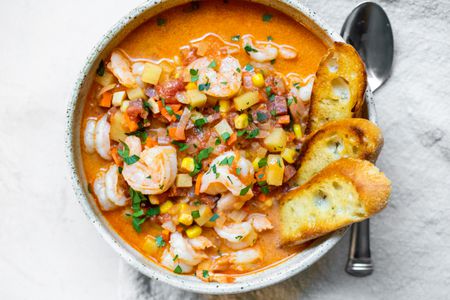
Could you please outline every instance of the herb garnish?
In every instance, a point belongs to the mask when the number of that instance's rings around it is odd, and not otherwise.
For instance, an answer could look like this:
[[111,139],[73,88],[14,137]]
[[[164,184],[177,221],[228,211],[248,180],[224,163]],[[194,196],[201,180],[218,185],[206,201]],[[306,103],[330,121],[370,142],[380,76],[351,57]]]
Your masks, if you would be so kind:
[[233,41],[239,41],[240,39],[240,35],[234,35],[236,36],[232,36],[231,39]]
[[182,272],[182,268],[179,266],[181,265],[177,265],[173,272],[179,274],[183,273]]
[[204,270],[203,269],[202,274],[204,278],[208,278],[209,277],[209,273],[208,270]]
[[219,217],[220,216],[216,213],[208,220],[212,222],[213,222],[217,220]]
[[265,22],[270,22],[273,16],[269,13],[265,13],[262,17],[262,20]]
[[231,136],[229,132],[228,132],[224,132],[221,136],[222,139],[225,143]]
[[181,152],[186,150],[187,148],[188,150],[188,145],[185,143],[177,141],[172,141],[171,143],[179,147],[179,151],[181,151]]
[[252,45],[246,44],[244,48],[244,49],[247,53],[247,54],[251,52],[257,52],[259,51],[251,46]]
[[166,23],[166,19],[159,17],[158,17],[156,21],[157,25],[160,26],[164,26]]
[[122,158],[127,165],[131,165],[135,163],[139,160],[139,156],[135,155],[129,156],[129,148],[127,144],[121,141],[122,144],[124,148],[125,149],[121,150],[119,148],[118,153],[121,158],[122,156]]
[[190,69],[190,72],[189,70],[191,77],[191,82],[195,82],[199,79],[198,70],[199,69]]
[[268,118],[268,116],[264,113],[258,111],[257,114],[257,121],[259,122],[263,122],[267,120]]
[[200,119],[196,119],[194,122],[194,126],[198,127],[196,128],[201,128],[207,123],[207,119],[205,118],[198,118]]
[[235,157],[233,156],[230,156],[226,157],[218,164],[222,166],[223,165],[227,165],[231,166],[233,162]]
[[273,37],[269,35],[268,37],[267,35],[267,40],[270,41],[274,40],[273,39]]
[[254,68],[251,64],[247,64],[244,68],[245,70],[250,72],[250,71],[254,70]]
[[200,214],[198,210],[194,211],[192,211],[191,214],[194,220],[195,219],[196,219],[200,217]]
[[246,188],[241,189],[240,194],[240,196],[242,196],[246,195],[252,186],[253,185],[249,185],[245,187]]
[[199,173],[202,167],[202,163],[201,163],[204,159],[208,158],[214,149],[211,147],[207,147],[209,148],[202,149],[197,156],[194,157],[194,169],[190,174],[191,178],[192,177]]
[[238,236],[236,236],[235,239],[240,240],[244,237],[241,235]]
[[237,167],[236,170],[236,174],[239,175],[241,174],[241,168]]
[[166,244],[166,243],[160,234],[159,237],[158,235],[155,239],[157,247],[159,247],[160,248],[165,246]]
[[143,127],[135,131],[128,133],[124,133],[128,136],[133,135],[139,137],[142,143],[144,144],[148,137],[148,133],[146,131]]
[[265,166],[267,166],[267,157],[263,157],[265,158],[261,158],[258,162],[258,167],[261,168]]
[[208,68],[214,68],[218,65],[217,64],[215,60],[212,60],[210,64],[209,63]]

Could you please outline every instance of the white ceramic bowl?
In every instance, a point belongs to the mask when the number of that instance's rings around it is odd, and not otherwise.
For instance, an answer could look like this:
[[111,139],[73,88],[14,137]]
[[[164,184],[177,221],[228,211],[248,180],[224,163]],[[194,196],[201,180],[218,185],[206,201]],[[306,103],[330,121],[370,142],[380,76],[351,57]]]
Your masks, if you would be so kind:
[[[134,9],[119,21],[110,31],[106,33],[92,51],[74,87],[72,97],[67,112],[67,127],[66,152],[71,174],[74,190],[80,203],[89,219],[107,242],[132,266],[147,276],[186,290],[200,293],[217,294],[223,294],[244,292],[261,288],[280,282],[306,269],[328,252],[342,237],[346,230],[345,228],[318,239],[308,248],[285,261],[263,271],[238,277],[234,283],[227,284],[217,283],[206,283],[193,276],[179,275],[162,268],[147,259],[123,240],[108,224],[97,207],[93,198],[87,190],[87,183],[84,173],[81,158],[80,131],[83,108],[86,102],[87,93],[93,81],[96,68],[102,58],[106,58],[113,48],[129,33],[150,18],[170,8],[191,1],[189,0],[168,0],[164,1],[149,1]],[[283,0],[251,0],[277,9],[302,24],[329,45],[336,41],[343,41],[341,37],[330,29],[314,12],[295,1]],[[366,90],[366,110],[368,118],[375,122],[376,117],[371,91]]]

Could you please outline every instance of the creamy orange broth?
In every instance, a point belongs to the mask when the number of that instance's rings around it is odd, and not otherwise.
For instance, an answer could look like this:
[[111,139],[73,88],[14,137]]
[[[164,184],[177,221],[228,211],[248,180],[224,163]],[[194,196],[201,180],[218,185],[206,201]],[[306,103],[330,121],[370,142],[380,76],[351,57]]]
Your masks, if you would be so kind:
[[[190,6],[173,8],[150,20],[135,30],[123,40],[118,47],[124,50],[130,57],[157,60],[163,58],[171,58],[179,53],[179,48],[208,33],[214,33],[220,36],[226,41],[231,41],[231,37],[237,35],[252,34],[257,40],[266,41],[268,36],[273,37],[273,42],[290,45],[297,49],[298,55],[295,60],[277,60],[274,65],[275,69],[284,74],[294,72],[304,77],[315,73],[321,58],[326,50],[326,46],[315,36],[305,28],[290,18],[279,12],[267,7],[247,2],[231,1],[227,3],[219,1],[200,2],[200,9],[188,12],[184,11]],[[130,218],[125,216],[125,211],[130,212],[130,208],[120,208],[113,211],[103,213],[113,229],[128,243],[145,255],[151,260],[157,262],[152,256],[147,255],[143,249],[144,237],[148,234],[156,235],[160,227],[147,221],[143,224],[141,233],[137,233],[131,225]],[[303,248],[278,248],[278,203],[274,200],[274,205],[266,212],[275,228],[259,233],[256,245],[260,245],[264,254],[264,259],[259,269],[265,268],[278,262],[301,250]],[[107,167],[111,162],[102,159],[96,154],[89,154],[82,152],[84,168],[88,182],[92,184],[99,169]],[[88,117],[98,117],[107,111],[98,106],[95,96],[99,88],[95,83],[88,97],[88,101],[83,114],[83,131]],[[243,53],[234,56],[238,58],[242,66],[249,62],[249,57]],[[203,235],[211,238],[214,242],[217,238],[211,233],[212,229],[204,229]],[[262,16],[268,12],[273,16],[270,22],[263,22]],[[157,26],[156,18],[163,18],[166,22],[164,26]],[[237,273],[231,270],[224,273]]]

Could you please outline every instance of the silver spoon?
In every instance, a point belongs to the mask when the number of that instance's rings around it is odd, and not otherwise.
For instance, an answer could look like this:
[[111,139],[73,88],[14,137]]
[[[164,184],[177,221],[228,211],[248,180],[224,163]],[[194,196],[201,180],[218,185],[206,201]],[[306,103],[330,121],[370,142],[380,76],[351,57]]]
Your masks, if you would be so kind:
[[[342,37],[357,50],[366,65],[369,86],[373,92],[379,88],[390,76],[393,62],[394,48],[393,34],[389,20],[385,12],[378,4],[371,2],[367,2],[361,4],[354,9],[347,18],[341,30]],[[348,261],[346,268],[346,272],[354,276],[365,276],[370,275],[373,271],[373,266],[370,251],[370,240],[369,219],[362,222],[354,224],[351,228],[351,237]]]

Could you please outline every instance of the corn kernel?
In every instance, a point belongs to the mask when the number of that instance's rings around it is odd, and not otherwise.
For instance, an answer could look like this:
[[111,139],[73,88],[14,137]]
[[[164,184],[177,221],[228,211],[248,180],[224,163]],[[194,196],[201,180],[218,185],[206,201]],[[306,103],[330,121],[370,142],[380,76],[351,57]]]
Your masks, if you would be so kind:
[[192,224],[193,222],[193,218],[191,214],[186,213],[182,213],[179,218],[178,220],[179,222],[180,223],[188,226]]
[[200,236],[202,232],[202,228],[200,226],[196,225],[193,226],[189,228],[185,231],[188,238],[194,238]]
[[197,85],[193,82],[189,82],[186,86],[186,88],[185,86],[186,90],[190,90],[197,89]]
[[242,129],[246,128],[249,124],[248,115],[246,114],[241,114],[238,116],[236,116],[234,120],[235,126],[238,129]]
[[264,86],[264,84],[265,84],[263,75],[260,73],[256,73],[258,74],[253,75],[251,79],[252,79],[252,81],[253,85],[260,88]]
[[159,197],[158,197],[154,195],[149,195],[148,198],[150,203],[154,205],[158,205],[160,203],[159,201]]
[[301,139],[303,136],[302,129],[300,124],[294,124],[293,127],[294,133],[296,137],[296,139]]
[[130,101],[126,100],[124,101],[123,101],[120,108],[121,112],[125,113],[126,112],[128,107],[129,107]]
[[173,206],[173,202],[169,200],[169,201],[164,202],[161,206],[160,204],[160,213],[165,214],[163,213],[168,213],[169,211]]
[[281,153],[281,157],[288,163],[290,164],[294,163],[297,152],[292,148],[285,148]]
[[181,164],[181,169],[185,170],[186,171],[191,172],[193,171],[195,167],[194,160],[192,157],[184,157]]
[[121,106],[121,105],[124,99],[125,101],[126,96],[126,92],[124,91],[118,91],[120,92],[116,92],[113,94],[112,101],[113,106]]
[[144,239],[143,249],[145,253],[152,256],[156,254],[159,250],[156,244],[156,242],[154,238],[150,236],[146,236]]
[[230,104],[229,100],[225,100],[223,99],[219,101],[219,111],[222,113],[226,113],[230,111]]
[[186,212],[190,213],[190,208],[188,204],[186,203],[182,203],[180,204],[180,208],[179,208],[181,213],[186,213]]
[[178,204],[173,205],[170,209],[169,207],[168,213],[173,216],[178,214],[179,210],[179,208],[180,208]]

